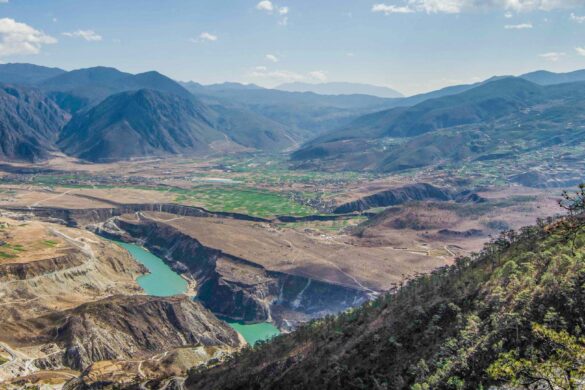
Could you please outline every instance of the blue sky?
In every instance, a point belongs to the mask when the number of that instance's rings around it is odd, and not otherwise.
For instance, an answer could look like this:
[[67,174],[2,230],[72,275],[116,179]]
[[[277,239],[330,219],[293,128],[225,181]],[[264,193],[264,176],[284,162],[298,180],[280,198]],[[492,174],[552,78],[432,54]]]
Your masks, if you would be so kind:
[[227,81],[251,82],[268,87],[291,81],[347,81],[368,83],[393,87],[407,95],[457,83],[478,81],[494,75],[518,74],[538,69],[565,71],[585,68],[585,0],[276,0],[272,1],[244,0],[98,0],[0,0],[0,62],[28,62],[71,69],[100,65],[111,66],[133,73],[155,69],[176,79],[211,83]]

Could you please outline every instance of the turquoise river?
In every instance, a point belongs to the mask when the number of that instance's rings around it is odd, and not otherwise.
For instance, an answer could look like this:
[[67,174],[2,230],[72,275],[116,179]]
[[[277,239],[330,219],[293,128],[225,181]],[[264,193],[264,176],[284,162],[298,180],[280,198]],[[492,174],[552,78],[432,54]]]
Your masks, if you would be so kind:
[[[155,296],[171,296],[185,293],[188,288],[187,281],[175,272],[165,263],[158,257],[141,247],[137,245],[114,241],[120,246],[127,250],[133,257],[137,261],[142,264],[149,270],[149,274],[141,276],[137,279],[137,283],[144,289],[147,294]],[[259,341],[269,339],[280,333],[278,329],[270,323],[245,324],[228,320],[227,323],[235,330],[242,335],[247,342],[252,345]]]

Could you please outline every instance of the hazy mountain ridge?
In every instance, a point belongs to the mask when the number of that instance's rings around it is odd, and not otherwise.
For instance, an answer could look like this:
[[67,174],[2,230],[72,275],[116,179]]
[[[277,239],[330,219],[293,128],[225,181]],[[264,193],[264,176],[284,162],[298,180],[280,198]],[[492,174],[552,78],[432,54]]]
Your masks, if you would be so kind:
[[[322,160],[332,162],[338,161],[342,167],[348,167],[342,160],[354,158],[347,155],[348,144],[363,145],[352,152],[361,152],[363,163],[357,163],[357,167],[393,171],[428,165],[440,161],[459,161],[463,159],[477,157],[499,148],[498,140],[505,138],[509,141],[539,138],[540,148],[551,144],[545,140],[559,135],[558,128],[572,123],[576,126],[585,118],[573,108],[580,107],[585,100],[582,83],[573,83],[541,86],[520,78],[509,77],[496,79],[458,94],[427,100],[411,107],[402,107],[379,112],[358,118],[348,126],[321,136],[309,142],[291,156],[296,160]],[[387,138],[402,140],[385,148],[370,145],[367,141]],[[375,154],[380,162],[374,167],[369,166],[368,154]],[[504,132],[505,127],[517,127],[519,122],[527,125],[526,130],[516,129]],[[531,132],[529,126],[535,127],[536,134]],[[550,122],[550,127],[538,126]]]
[[311,92],[289,92],[235,83],[228,83],[205,86],[192,82],[181,84],[200,99],[205,102],[244,109],[271,120],[285,126],[301,140],[310,139],[324,132],[340,126],[363,114],[377,111],[381,109],[393,107],[397,104],[398,99],[388,99],[365,95],[322,95]]
[[33,85],[53,77],[66,73],[66,71],[62,69],[45,67],[31,64],[21,63],[9,63],[5,64],[0,64],[0,83],[7,83]]
[[114,68],[102,67],[93,67],[85,69],[74,70],[43,81],[39,84],[39,88],[50,94],[66,94],[73,98],[87,102],[86,106],[95,105],[110,95],[121,92],[143,89],[150,89],[174,94],[186,98],[191,97],[190,93],[173,80],[155,71],[146,72],[134,75],[129,73],[122,72]]
[[58,144],[65,153],[90,161],[104,161],[137,157],[191,153],[198,154],[209,152],[209,143],[222,139],[223,135],[213,128],[208,118],[210,114],[203,105],[197,105],[190,100],[156,91],[144,90],[123,92],[109,97],[101,103],[88,111],[75,116],[63,129]]
[[249,148],[272,150],[279,150],[290,146],[295,141],[277,124],[266,123],[245,112],[208,106],[191,97],[186,98],[168,93],[145,89],[112,95],[96,106],[73,117],[60,134],[58,145],[65,153],[94,162],[126,159],[136,157],[183,155],[205,155],[213,152],[213,143],[234,144]]
[[275,89],[291,92],[312,92],[324,95],[353,95],[357,94],[362,95],[369,95],[384,98],[400,98],[405,96],[392,88],[362,83],[338,82],[310,83],[294,82],[292,83],[286,83],[276,86]]
[[[135,75],[106,67],[97,67],[70,71],[27,64],[0,64],[0,80],[16,80],[20,84],[32,84],[52,100],[64,110],[81,116],[114,94],[145,89],[153,90],[191,100],[204,111],[209,129],[204,132],[220,134],[222,139],[245,148],[269,151],[280,151],[293,148],[308,140],[304,147],[292,156],[296,160],[337,159],[336,155],[343,154],[346,168],[394,170],[413,166],[412,162],[402,162],[418,156],[420,166],[450,157],[436,147],[432,136],[427,136],[427,144],[434,149],[423,156],[416,152],[404,157],[388,157],[385,143],[372,146],[369,140],[387,137],[412,137],[449,128],[501,121],[504,116],[516,114],[539,102],[550,102],[555,99],[579,99],[580,89],[566,87],[564,82],[585,79],[585,72],[579,71],[563,74],[540,71],[527,74],[517,78],[495,77],[480,83],[448,87],[440,90],[405,98],[383,98],[365,95],[322,95],[311,92],[288,92],[264,88],[251,84],[225,83],[206,86],[192,82],[180,84],[157,72],[147,72]],[[29,150],[4,152],[5,159],[44,159],[50,155],[41,150],[57,150],[53,142],[56,138],[34,141],[36,136],[20,123],[16,132],[14,128],[16,121],[5,121],[5,133],[9,127],[12,133],[25,131]],[[209,150],[209,144],[195,148],[193,142],[182,143],[162,145],[155,155],[173,153]],[[58,132],[68,117],[61,113],[61,119],[50,126]],[[543,87],[524,80],[533,80],[546,85],[547,97],[540,96]],[[476,152],[468,148],[466,152],[453,154],[457,159],[461,156],[470,157]],[[92,126],[87,115],[84,121],[74,120],[79,131],[79,123],[86,127]],[[5,149],[9,151],[12,138],[6,136]],[[219,138],[214,136],[209,138],[203,137],[207,142],[216,142]],[[148,156],[147,150],[131,152]],[[116,152],[112,159],[122,158],[122,153]],[[72,127],[61,139],[68,137]],[[109,106],[110,110],[116,111],[117,107]],[[400,150],[398,154],[410,153]],[[5,113],[14,109],[6,108]]]

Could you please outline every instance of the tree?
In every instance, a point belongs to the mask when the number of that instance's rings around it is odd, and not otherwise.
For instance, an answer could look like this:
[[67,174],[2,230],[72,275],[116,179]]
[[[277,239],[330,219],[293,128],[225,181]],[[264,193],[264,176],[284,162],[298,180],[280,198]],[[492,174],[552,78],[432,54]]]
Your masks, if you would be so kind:
[[536,348],[530,352],[528,358],[520,358],[518,350],[507,352],[500,355],[497,361],[488,368],[487,372],[492,379],[508,381],[513,385],[519,385],[531,389],[546,387],[551,390],[576,390],[582,387],[585,382],[585,337],[578,338],[571,335],[565,330],[557,331],[536,323],[532,325],[532,332],[536,339]]
[[585,183],[581,183],[577,192],[571,193],[563,190],[562,198],[559,202],[560,207],[566,210],[568,214],[562,221],[562,226],[564,230],[566,239],[571,242],[571,248],[574,255],[575,246],[577,237],[579,233],[585,226]]

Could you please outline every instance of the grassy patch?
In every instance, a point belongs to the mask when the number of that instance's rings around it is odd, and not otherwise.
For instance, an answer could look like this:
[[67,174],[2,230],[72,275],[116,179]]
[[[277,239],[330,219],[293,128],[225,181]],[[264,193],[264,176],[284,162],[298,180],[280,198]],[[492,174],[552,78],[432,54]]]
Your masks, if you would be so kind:
[[0,258],[5,259],[11,259],[16,257],[15,255],[1,251],[0,252]]
[[0,365],[2,365],[10,361],[9,360],[9,359],[6,358],[2,356],[0,356]]
[[13,244],[5,243],[2,247],[2,249],[8,249],[13,251],[14,252],[21,252],[25,251],[25,249],[23,245],[19,244],[11,245]]
[[364,222],[368,219],[363,216],[357,216],[349,218],[340,220],[328,221],[314,221],[300,222],[282,223],[278,226],[285,228],[289,228],[299,230],[310,229],[323,232],[335,233],[339,233],[347,228],[356,226],[363,222]]
[[47,246],[52,248],[59,244],[57,243],[59,242],[52,240],[43,240],[43,244]]
[[285,195],[263,190],[244,188],[195,188],[191,190],[184,190],[174,189],[173,192],[178,193],[174,200],[179,203],[193,203],[201,205],[211,211],[236,212],[261,217],[269,217],[277,215],[286,215],[303,216],[315,214],[317,211],[310,207],[302,205],[289,198]]

